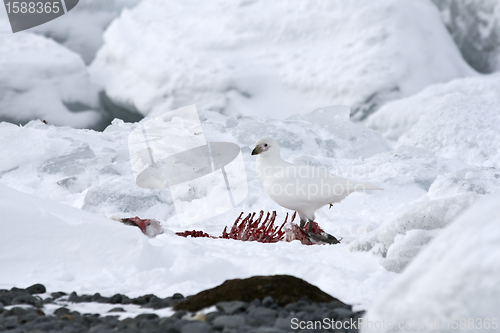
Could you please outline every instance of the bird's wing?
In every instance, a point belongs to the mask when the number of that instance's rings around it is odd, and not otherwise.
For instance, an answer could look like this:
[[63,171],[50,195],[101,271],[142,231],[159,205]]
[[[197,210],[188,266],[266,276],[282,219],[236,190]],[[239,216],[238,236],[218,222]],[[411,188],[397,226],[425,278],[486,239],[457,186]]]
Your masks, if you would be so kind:
[[291,202],[321,206],[331,203],[338,202],[354,191],[375,190],[380,188],[372,184],[352,180],[336,176],[324,169],[303,165],[295,165],[287,163],[286,167],[267,179],[266,191],[279,204],[286,207],[282,202]]

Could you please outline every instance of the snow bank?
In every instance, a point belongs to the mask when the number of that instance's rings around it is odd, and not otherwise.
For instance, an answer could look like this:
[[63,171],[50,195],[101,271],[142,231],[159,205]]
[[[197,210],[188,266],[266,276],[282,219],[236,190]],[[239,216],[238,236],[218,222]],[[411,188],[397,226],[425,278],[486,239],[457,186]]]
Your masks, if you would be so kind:
[[87,65],[94,59],[97,50],[103,45],[103,32],[112,21],[119,16],[123,9],[133,7],[142,0],[86,0],[80,2],[68,13],[62,16],[57,19],[31,29],[29,31],[46,36],[53,39],[67,48],[79,54]]
[[465,59],[473,68],[482,73],[489,73],[500,70],[500,4],[498,1],[484,0],[464,0],[460,1],[446,0],[432,0],[440,10],[442,18]]
[[68,50],[49,39],[28,33],[8,34],[0,34],[0,121],[9,121],[15,123],[26,123],[31,120],[36,119],[46,120],[50,124],[71,126],[81,128],[98,126],[102,119],[101,113],[91,110],[97,107],[97,91],[91,82],[84,64],[78,55]]
[[0,224],[0,261],[2,265],[0,272],[0,288],[23,287],[36,283],[43,283],[49,291],[63,290],[91,294],[97,292],[110,296],[116,293],[122,293],[132,297],[152,293],[164,298],[178,292],[188,295],[213,287],[230,278],[244,278],[254,275],[290,274],[302,278],[344,301],[365,307],[373,301],[395,276],[385,271],[367,254],[349,252],[345,246],[303,246],[300,242],[268,244],[217,239],[183,238],[170,233],[161,235],[154,239],[147,238],[138,229],[65,205],[19,192],[0,184],[0,209],[4,222]]
[[424,148],[440,156],[458,159],[471,165],[494,167],[500,165],[500,108],[500,75],[493,75],[455,80],[446,84],[434,85],[427,88],[419,94],[387,104],[367,120],[366,125],[383,133],[386,138],[393,140],[399,139],[396,146],[412,146]]
[[389,219],[377,229],[373,232],[362,236],[350,244],[352,250],[356,250],[369,251],[383,257],[380,262],[382,266],[391,271],[397,272],[401,272],[406,266],[439,232],[443,228],[452,222],[459,214],[473,203],[474,199],[473,195],[454,196],[454,197],[435,200],[426,200],[412,205],[411,207]]
[[128,135],[136,125],[115,121],[114,125],[109,126],[103,133],[86,130],[77,130],[46,125],[40,122],[31,122],[23,128],[7,123],[0,124],[0,149],[8,158],[0,162],[0,176],[3,183],[22,191],[44,197],[105,216],[114,214],[126,217],[137,215],[167,219],[172,213],[171,202],[165,192],[142,189],[135,185],[129,160],[127,141]]
[[210,2],[145,0],[132,10],[126,11],[107,29],[104,38],[105,42],[91,66],[92,75],[102,83],[106,93],[114,103],[146,115],[152,112],[163,112],[196,102],[199,109],[216,111],[231,115],[271,115],[275,118],[284,118],[326,105],[343,104],[350,106],[356,119],[363,119],[387,101],[416,93],[429,84],[474,74],[473,70],[465,63],[440,19],[438,9],[428,1],[391,0],[346,2],[340,1],[301,2],[235,1],[214,1]]
[[424,196],[412,202],[406,207],[389,217],[374,231],[362,235],[350,243],[350,249],[357,251],[368,251],[382,257],[380,261],[381,265],[390,271],[401,272],[433,238],[440,234],[441,230],[454,221],[462,212],[473,204],[479,196],[500,192],[500,172],[494,168],[468,168],[460,169],[463,165],[457,164],[455,173],[450,169],[446,172],[442,169]]
[[[395,327],[401,322],[408,322],[412,325],[422,325],[419,332],[450,331],[479,331],[486,328],[498,330],[498,320],[496,326],[492,326],[492,318],[498,318],[498,308],[500,307],[500,291],[498,287],[500,280],[500,211],[500,195],[489,195],[470,208],[436,238],[432,242],[414,261],[395,282],[384,296],[377,300],[376,304],[366,313],[365,318],[373,322],[385,320],[386,329],[363,329],[362,332],[370,332],[393,331],[387,328],[389,320]],[[486,326],[486,317],[489,321],[489,326]],[[408,331],[415,331],[408,326]]]

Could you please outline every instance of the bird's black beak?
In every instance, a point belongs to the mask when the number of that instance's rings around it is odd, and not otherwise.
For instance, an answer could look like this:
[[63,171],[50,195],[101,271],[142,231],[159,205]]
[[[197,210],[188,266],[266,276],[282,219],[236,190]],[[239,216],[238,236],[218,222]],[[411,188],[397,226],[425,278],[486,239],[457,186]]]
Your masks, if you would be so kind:
[[260,146],[256,146],[254,150],[253,150],[251,155],[257,155],[261,153],[262,152],[262,148]]

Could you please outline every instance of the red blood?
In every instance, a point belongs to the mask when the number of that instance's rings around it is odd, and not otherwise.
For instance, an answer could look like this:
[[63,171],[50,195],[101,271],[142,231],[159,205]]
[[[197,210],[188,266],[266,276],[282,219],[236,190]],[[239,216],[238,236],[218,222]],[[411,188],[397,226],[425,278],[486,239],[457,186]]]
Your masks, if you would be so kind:
[[217,238],[209,235],[209,234],[202,232],[204,231],[199,231],[191,230],[193,231],[177,232],[176,234],[183,237],[188,237],[188,236],[196,238],[199,237],[206,237]]
[[121,223],[122,222],[129,225],[135,225],[139,227],[142,231],[144,234],[146,231],[146,227],[151,223],[151,219],[142,219],[136,216],[135,217],[129,218],[125,218],[121,219]]

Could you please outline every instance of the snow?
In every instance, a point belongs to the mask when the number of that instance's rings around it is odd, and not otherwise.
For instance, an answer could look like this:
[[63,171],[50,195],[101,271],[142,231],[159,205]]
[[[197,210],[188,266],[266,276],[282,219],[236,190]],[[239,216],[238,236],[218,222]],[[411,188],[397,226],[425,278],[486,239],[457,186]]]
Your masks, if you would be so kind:
[[414,94],[430,84],[476,74],[473,70],[465,63],[440,19],[438,10],[430,1],[388,0],[374,2],[366,0],[354,3],[342,1],[319,2],[314,5],[303,3],[255,1],[214,1],[210,2],[145,0],[132,9],[126,11],[108,27],[104,35],[104,43],[90,67],[93,78],[101,83],[106,93],[114,103],[145,115],[158,114],[196,102],[199,108],[236,116],[246,115],[267,116],[282,119],[294,114],[302,114],[326,105],[341,104],[349,106],[356,119],[363,119],[387,101]]
[[407,209],[385,221],[380,227],[370,234],[363,235],[351,244],[351,249],[358,250],[370,251],[383,257],[380,262],[382,266],[390,271],[401,272],[406,266],[419,252],[422,248],[438,234],[440,230],[449,224],[465,209],[471,205],[474,200],[474,194],[455,196],[448,198],[433,200],[424,197]]
[[0,95],[0,120],[23,124],[34,119],[45,120],[49,123],[57,125],[68,125],[80,128],[93,127],[100,123],[102,118],[101,114],[93,109],[97,107],[97,90],[90,80],[86,67],[79,56],[49,39],[29,33],[8,34],[3,32],[0,36]]
[[[421,333],[436,331],[436,320],[441,331],[450,330],[454,320],[460,325],[452,331],[462,331],[485,328],[486,317],[491,325],[494,318],[498,318],[498,308],[500,307],[500,292],[498,288],[500,272],[500,209],[498,204],[500,195],[487,195],[471,207],[429,244],[377,302],[370,309],[364,316],[372,322],[379,321],[391,322],[395,325],[401,322],[422,322],[426,329],[420,329]],[[362,332],[379,332],[391,330],[380,330],[366,329]],[[489,326],[498,332],[498,319],[497,326]],[[467,324],[460,326],[462,317]],[[470,317],[473,321],[473,325],[468,327]],[[478,326],[481,321],[482,327]]]
[[344,246],[334,247],[304,246],[298,242],[273,244],[202,238],[183,238],[170,233],[160,235],[153,239],[146,238],[137,228],[125,226],[115,221],[49,200],[22,193],[0,184],[0,208],[5,222],[0,225],[2,240],[0,247],[0,260],[2,264],[0,275],[0,287],[25,286],[38,282],[45,284],[49,291],[62,290],[73,290],[80,294],[100,292],[103,296],[121,293],[134,297],[150,293],[163,297],[179,292],[189,295],[220,284],[226,279],[248,277],[254,275],[291,274],[304,279],[343,300],[363,306],[377,296],[383,286],[394,276],[382,268],[367,253],[352,253]]
[[405,146],[422,147],[440,156],[460,160],[471,165],[492,167],[500,165],[500,108],[500,75],[495,75],[476,77],[455,80],[445,84],[432,85],[420,93],[407,98],[398,100],[387,104],[367,120],[366,125],[383,133],[385,137],[391,140],[397,140],[397,147]]

